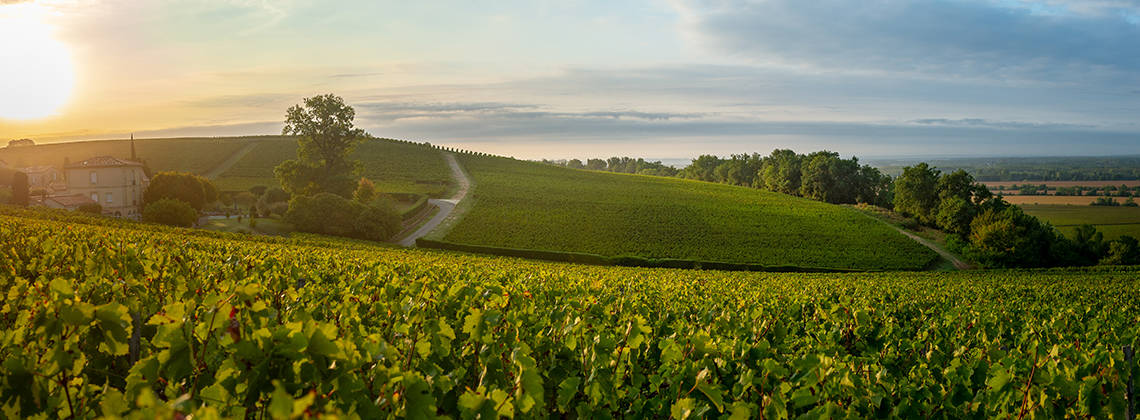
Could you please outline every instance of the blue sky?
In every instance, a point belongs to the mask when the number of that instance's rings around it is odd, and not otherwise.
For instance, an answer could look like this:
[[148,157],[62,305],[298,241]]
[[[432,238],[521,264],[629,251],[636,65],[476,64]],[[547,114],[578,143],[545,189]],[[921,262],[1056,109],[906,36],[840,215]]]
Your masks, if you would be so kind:
[[32,137],[44,141],[117,137],[133,131],[144,137],[278,133],[285,108],[307,96],[329,92],[342,96],[358,110],[358,125],[378,136],[420,140],[527,158],[589,157],[619,155],[674,158],[791,148],[803,151],[826,149],[862,156],[935,155],[1106,155],[1140,152],[1140,0],[964,0],[928,1],[864,0],[480,1],[429,2],[284,0],[22,1],[0,0],[0,16],[38,18],[70,51],[76,82],[67,104],[50,117],[31,120],[0,119],[0,138]]

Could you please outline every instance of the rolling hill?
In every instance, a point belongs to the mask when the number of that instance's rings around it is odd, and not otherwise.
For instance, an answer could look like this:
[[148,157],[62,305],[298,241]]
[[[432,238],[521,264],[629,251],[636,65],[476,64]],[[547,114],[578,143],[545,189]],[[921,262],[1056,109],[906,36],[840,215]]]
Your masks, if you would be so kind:
[[939,259],[932,251],[912,241],[885,224],[848,208],[754,189],[678,179],[577,170],[504,158],[463,154],[460,160],[474,180],[473,201],[457,224],[439,239],[450,243],[505,248],[586,253],[607,256],[630,256],[654,259],[674,259],[781,266],[875,270],[916,270],[926,268]]

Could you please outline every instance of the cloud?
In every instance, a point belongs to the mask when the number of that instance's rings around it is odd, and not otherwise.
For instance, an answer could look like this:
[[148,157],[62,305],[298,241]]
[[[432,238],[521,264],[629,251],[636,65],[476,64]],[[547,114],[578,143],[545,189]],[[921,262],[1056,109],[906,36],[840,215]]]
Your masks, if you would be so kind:
[[[1136,2],[1100,2],[1101,8],[1077,7],[1078,2],[1018,2],[974,1],[922,1],[870,0],[853,3],[842,0],[676,0],[674,4],[683,18],[685,30],[701,44],[730,55],[761,64],[800,66],[831,71],[873,71],[997,79],[1061,80],[1072,81],[1099,74],[1136,80],[1134,72],[1140,70],[1140,28],[1118,13],[1104,13],[1113,6],[1135,8]],[[1075,13],[1069,9],[1080,9],[1087,13]],[[1051,7],[1054,13],[1041,13]]]
[[429,120],[459,118],[470,118],[506,120],[513,119],[517,120],[550,119],[554,118],[587,119],[667,121],[673,119],[683,119],[700,118],[702,114],[694,113],[648,112],[629,110],[572,112],[540,111],[546,106],[531,104],[491,102],[416,103],[399,102],[374,102],[355,105],[360,111],[361,117],[377,121],[389,121],[407,119]]
[[1032,122],[1009,121],[994,121],[978,118],[953,119],[939,118],[926,118],[909,121],[916,124],[941,126],[950,127],[969,127],[1003,129],[1053,130],[1095,129],[1095,126],[1084,124],[1071,124]]

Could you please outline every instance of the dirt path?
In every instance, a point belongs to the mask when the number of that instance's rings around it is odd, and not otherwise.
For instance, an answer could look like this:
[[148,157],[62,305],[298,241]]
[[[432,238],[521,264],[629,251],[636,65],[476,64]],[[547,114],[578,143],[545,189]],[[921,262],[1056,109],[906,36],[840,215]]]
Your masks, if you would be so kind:
[[417,239],[427,235],[441,225],[453,212],[458,203],[465,198],[470,188],[471,183],[469,178],[460,166],[453,153],[443,153],[452,171],[452,176],[458,185],[458,189],[450,198],[444,199],[430,199],[429,203],[439,208],[439,211],[433,217],[414,232],[399,242],[399,245],[409,247],[414,246]]
[[260,143],[255,141],[247,144],[214,168],[202,175],[206,178],[211,179],[215,179],[227,171],[255,148]]
[[961,260],[949,252],[932,242],[918,236],[899,227],[891,225],[893,227],[901,233],[934,251],[947,260],[951,262],[956,269],[963,270],[973,269],[973,267],[969,264]]

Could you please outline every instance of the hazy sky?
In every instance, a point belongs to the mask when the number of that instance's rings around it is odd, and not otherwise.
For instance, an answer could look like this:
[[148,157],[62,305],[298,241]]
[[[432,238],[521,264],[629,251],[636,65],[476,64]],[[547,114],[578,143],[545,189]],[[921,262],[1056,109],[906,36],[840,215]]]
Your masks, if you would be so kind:
[[1105,155],[1140,152],[1140,0],[960,0],[954,1],[838,0],[409,1],[207,0],[0,0],[0,105],[0,139],[28,137],[41,141],[136,136],[150,137],[279,133],[285,109],[306,96],[332,92],[357,108],[357,124],[377,136],[426,141],[527,158],[626,155],[667,158],[791,148],[803,151],[826,149],[863,156],[920,155]]

